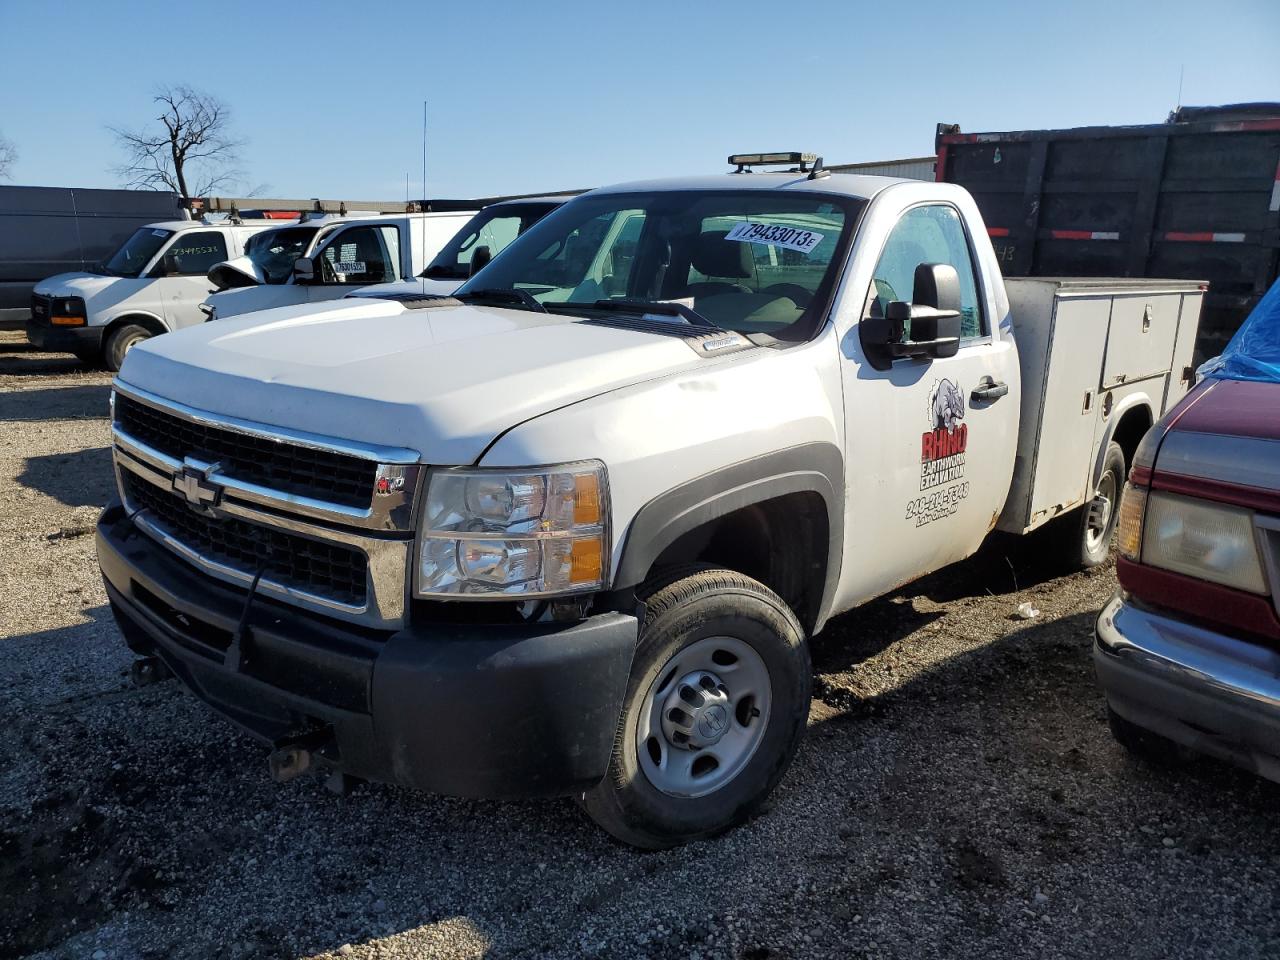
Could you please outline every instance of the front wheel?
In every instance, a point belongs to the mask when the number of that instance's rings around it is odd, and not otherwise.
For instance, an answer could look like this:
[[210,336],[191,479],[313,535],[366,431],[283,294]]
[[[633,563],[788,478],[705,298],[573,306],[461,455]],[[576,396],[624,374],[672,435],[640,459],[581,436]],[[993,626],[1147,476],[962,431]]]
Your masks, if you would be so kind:
[[112,331],[107,337],[103,350],[103,357],[106,368],[113,372],[118,372],[124,361],[127,352],[135,345],[152,336],[150,331],[138,324],[125,323]]
[[586,811],[606,832],[631,845],[655,850],[714,835],[750,818],[781,779],[796,751],[807,718],[810,699],[811,667],[803,630],[786,604],[760,582],[727,569],[703,569],[668,583],[648,596],[645,624],[637,647],[609,768],[605,778],[582,799]]

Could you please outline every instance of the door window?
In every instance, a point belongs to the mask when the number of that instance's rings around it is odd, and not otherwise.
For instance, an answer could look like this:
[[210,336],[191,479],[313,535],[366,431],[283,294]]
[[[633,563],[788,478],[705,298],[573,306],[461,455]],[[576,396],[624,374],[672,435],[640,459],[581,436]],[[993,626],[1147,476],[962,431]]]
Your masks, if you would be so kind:
[[228,259],[226,241],[221,233],[215,231],[183,233],[177,238],[164,255],[166,272],[185,276],[204,275],[216,264]]
[[393,226],[371,226],[352,227],[337,234],[324,249],[319,259],[319,266],[323,282],[327,284],[342,284],[361,285],[391,282],[400,279],[400,249],[398,229]]
[[869,293],[869,315],[883,317],[889,301],[913,301],[915,268],[921,263],[948,264],[956,268],[960,283],[961,336],[966,339],[982,336],[986,331],[972,255],[959,213],[949,205],[935,204],[913,208],[904,214],[891,232],[874,273],[873,288]]
[[457,264],[469,265],[476,250],[481,246],[488,247],[491,256],[495,256],[515,239],[520,230],[521,222],[519,215],[507,217],[496,217],[488,221],[463,246],[457,256]]

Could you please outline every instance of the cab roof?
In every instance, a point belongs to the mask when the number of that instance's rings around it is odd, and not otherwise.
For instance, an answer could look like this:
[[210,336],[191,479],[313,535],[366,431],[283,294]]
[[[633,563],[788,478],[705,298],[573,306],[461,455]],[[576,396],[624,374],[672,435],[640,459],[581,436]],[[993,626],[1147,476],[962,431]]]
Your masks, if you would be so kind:
[[593,195],[616,193],[702,191],[782,190],[844,195],[865,200],[896,184],[920,182],[901,178],[834,173],[811,180],[808,175],[794,172],[749,172],[660,179],[630,182],[604,187],[591,191]]

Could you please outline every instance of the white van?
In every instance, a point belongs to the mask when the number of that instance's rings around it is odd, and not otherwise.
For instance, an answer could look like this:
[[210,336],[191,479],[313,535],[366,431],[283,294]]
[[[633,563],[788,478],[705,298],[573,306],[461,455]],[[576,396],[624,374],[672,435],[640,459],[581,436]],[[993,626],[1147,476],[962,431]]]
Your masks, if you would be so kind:
[[[207,276],[217,289],[201,306],[208,319],[221,319],[275,307],[336,299],[357,288],[371,284],[394,283],[419,273],[475,213],[474,209],[455,212],[392,215],[358,218],[325,218],[320,221],[305,221],[275,232],[250,245],[241,258],[211,265]],[[298,271],[298,264],[312,269]]]
[[252,236],[280,223],[276,221],[241,223],[230,221],[180,220],[153,223],[137,229],[109,259],[89,272],[69,272],[50,277],[35,285],[27,331],[29,341],[44,350],[73,353],[88,363],[102,362],[112,371],[118,370],[126,352],[143,339],[204,321],[200,306],[210,289],[207,274],[212,265],[240,255]]

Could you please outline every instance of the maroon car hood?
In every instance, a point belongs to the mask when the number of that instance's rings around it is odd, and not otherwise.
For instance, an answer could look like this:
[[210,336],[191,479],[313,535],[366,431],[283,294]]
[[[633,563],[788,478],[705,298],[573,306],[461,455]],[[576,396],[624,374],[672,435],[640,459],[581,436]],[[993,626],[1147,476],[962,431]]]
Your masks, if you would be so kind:
[[1152,485],[1214,500],[1236,503],[1269,513],[1280,513],[1280,384],[1216,379],[1205,384],[1186,399],[1159,446]]

